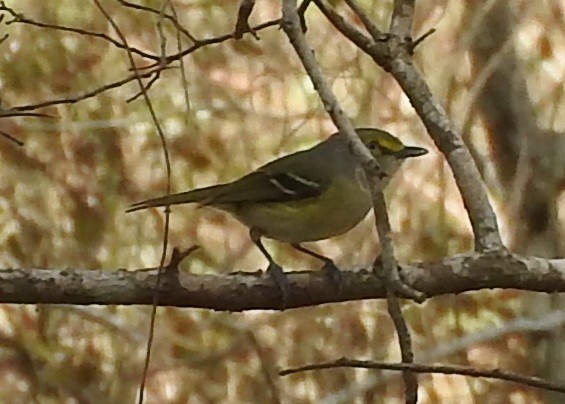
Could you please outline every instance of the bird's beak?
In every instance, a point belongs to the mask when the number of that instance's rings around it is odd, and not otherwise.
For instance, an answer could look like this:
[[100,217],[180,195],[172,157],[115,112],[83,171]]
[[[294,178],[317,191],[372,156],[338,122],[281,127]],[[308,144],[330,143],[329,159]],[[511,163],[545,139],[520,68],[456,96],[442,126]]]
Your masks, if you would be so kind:
[[400,151],[395,155],[399,158],[405,158],[416,157],[424,155],[428,153],[428,150],[424,148],[410,146],[406,146]]

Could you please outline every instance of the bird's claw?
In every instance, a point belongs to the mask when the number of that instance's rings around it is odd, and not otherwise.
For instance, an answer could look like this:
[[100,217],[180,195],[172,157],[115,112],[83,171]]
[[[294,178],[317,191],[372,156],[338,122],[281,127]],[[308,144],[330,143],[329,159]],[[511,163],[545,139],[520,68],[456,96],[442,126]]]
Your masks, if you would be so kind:
[[271,277],[281,294],[282,302],[282,309],[286,308],[289,299],[290,293],[290,284],[287,276],[284,272],[280,266],[273,262],[271,262],[266,270],[267,274]]
[[324,274],[339,293],[340,289],[341,290],[343,282],[343,274],[341,270],[337,267],[333,261],[327,260],[322,268]]

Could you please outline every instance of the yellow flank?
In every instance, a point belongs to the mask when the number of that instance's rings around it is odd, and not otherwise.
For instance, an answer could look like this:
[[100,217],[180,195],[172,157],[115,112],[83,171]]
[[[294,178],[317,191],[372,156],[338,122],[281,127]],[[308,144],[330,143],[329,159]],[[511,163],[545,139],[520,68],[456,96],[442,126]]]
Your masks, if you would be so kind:
[[242,203],[235,206],[217,206],[220,208],[232,213],[243,223],[250,227],[260,224],[259,230],[263,236],[285,242],[296,243],[321,240],[345,233],[354,227],[366,216],[372,205],[371,198],[367,184],[351,180],[351,178],[340,177],[334,179],[335,183],[319,197],[281,203]]

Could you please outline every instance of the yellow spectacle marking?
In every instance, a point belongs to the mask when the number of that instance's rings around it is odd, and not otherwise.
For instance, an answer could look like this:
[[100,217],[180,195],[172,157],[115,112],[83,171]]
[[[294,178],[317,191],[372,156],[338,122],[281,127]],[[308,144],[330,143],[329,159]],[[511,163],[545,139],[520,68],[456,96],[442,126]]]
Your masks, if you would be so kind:
[[394,152],[398,152],[402,150],[404,147],[402,143],[397,139],[390,137],[386,136],[379,139],[379,143],[381,147],[385,148]]

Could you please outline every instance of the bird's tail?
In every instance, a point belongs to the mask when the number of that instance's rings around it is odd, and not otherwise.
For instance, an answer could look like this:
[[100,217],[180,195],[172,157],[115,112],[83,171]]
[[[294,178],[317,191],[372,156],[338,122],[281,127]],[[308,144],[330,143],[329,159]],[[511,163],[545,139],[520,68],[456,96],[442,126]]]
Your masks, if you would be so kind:
[[208,187],[197,189],[191,191],[164,196],[146,200],[135,203],[129,206],[126,213],[149,208],[189,203],[193,203],[206,204],[210,202],[218,192],[223,185],[216,185]]

